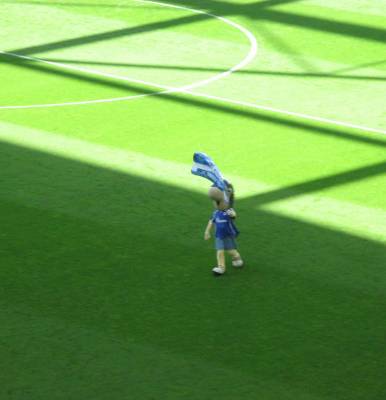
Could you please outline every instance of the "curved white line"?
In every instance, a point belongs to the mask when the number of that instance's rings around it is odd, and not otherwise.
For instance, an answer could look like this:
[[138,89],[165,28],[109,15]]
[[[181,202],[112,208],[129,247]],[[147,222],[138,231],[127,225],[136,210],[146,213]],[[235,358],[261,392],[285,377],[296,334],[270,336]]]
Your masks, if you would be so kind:
[[164,90],[156,92],[131,96],[61,103],[9,106],[0,106],[0,109],[24,109],[58,107],[96,104],[123,101],[127,101],[150,96],[161,95],[173,93],[182,93],[194,96],[260,110],[289,116],[332,125],[385,135],[386,135],[386,130],[374,128],[356,124],[300,113],[290,111],[227,98],[209,95],[203,93],[191,92],[192,89],[205,85],[227,76],[236,71],[246,66],[256,56],[257,50],[257,43],[255,38],[252,33],[243,27],[226,18],[214,15],[201,10],[197,10],[186,7],[165,3],[148,0],[132,0],[134,1],[157,4],[162,6],[191,11],[201,14],[205,14],[222,21],[234,27],[243,33],[248,39],[251,45],[248,55],[238,64],[228,70],[205,80],[178,88],[162,85],[156,83],[139,80],[111,74],[103,73],[85,68],[75,67],[65,64],[43,60],[37,58],[24,56],[5,52],[0,50],[1,53],[54,65],[64,68],[71,69],[91,74],[104,76],[115,79],[137,83]]
[[225,78],[234,72],[244,67],[254,59],[257,53],[257,42],[252,33],[240,25],[226,18],[222,17],[203,11],[171,4],[147,0],[132,0],[139,2],[156,4],[161,6],[185,10],[199,14],[203,14],[219,20],[227,24],[240,31],[248,39],[250,46],[247,56],[240,62],[229,69],[221,73],[207,79],[189,84],[178,88],[156,84],[140,80],[113,74],[101,72],[87,68],[56,62],[46,60],[30,56],[21,55],[0,50],[0,53],[18,58],[24,59],[50,65],[61,68],[98,76],[151,86],[155,88],[165,90],[145,94],[105,99],[90,100],[60,103],[11,106],[0,106],[0,109],[20,109],[57,107],[103,103],[119,101],[125,101],[150,96],[171,93],[186,92],[193,89],[207,85],[215,81]]
[[[219,16],[200,10],[194,10],[194,12],[207,15],[214,18],[219,20],[233,27],[243,33],[248,39],[250,44],[250,48],[249,52],[245,58],[239,63],[228,70],[215,76],[199,82],[195,83],[179,88],[179,91],[188,91],[200,87],[207,85],[213,82],[226,77],[235,72],[243,68],[251,62],[256,56],[258,47],[256,39],[252,33],[242,26],[226,18]],[[149,0],[134,0],[140,2],[157,4],[158,5],[176,8],[184,10],[193,11],[193,9],[181,6],[172,5],[160,2]]]
[[[182,93],[197,97],[213,100],[269,112],[309,120],[315,122],[319,122],[342,127],[386,135],[386,130],[368,127],[361,125],[304,114],[248,102],[237,100],[196,92],[192,92],[186,89],[180,88],[175,88],[147,81],[139,80],[100,72],[83,68],[74,67],[62,64],[68,69],[80,70],[91,74],[102,75],[106,77],[137,83],[163,90],[158,92],[136,95],[113,98],[90,100],[73,102],[46,104],[10,106],[2,106],[0,109],[22,109],[45,108],[81,105],[85,105],[134,100],[140,98],[158,95],[162,95],[176,93]],[[16,55],[0,51],[0,53],[13,55],[16,57],[24,58],[45,63],[57,65],[61,63],[56,63],[38,59],[32,57]]]

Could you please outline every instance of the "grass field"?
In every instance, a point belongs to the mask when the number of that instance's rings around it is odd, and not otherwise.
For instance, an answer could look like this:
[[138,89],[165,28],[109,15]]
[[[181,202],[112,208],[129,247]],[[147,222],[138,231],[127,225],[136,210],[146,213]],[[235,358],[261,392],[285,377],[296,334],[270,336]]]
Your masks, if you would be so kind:
[[[386,111],[386,6],[382,0],[204,0],[172,0],[167,4],[148,1],[88,0],[0,0],[0,92],[1,244],[0,349],[0,400],[145,400],[157,399],[239,400],[381,400],[386,398]],[[213,243],[203,241],[203,232],[213,209],[206,195],[208,184],[189,173],[194,150],[209,153],[236,188],[240,250],[247,264],[243,270],[231,270],[218,280],[210,274],[215,262]]]

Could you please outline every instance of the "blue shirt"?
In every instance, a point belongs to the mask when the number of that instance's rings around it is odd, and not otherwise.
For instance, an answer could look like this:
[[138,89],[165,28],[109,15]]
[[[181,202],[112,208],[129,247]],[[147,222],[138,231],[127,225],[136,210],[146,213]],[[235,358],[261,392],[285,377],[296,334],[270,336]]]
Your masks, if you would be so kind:
[[239,232],[236,227],[234,223],[232,218],[228,215],[226,211],[216,210],[213,214],[211,220],[216,226],[216,237],[222,239],[229,237],[234,237],[238,236]]

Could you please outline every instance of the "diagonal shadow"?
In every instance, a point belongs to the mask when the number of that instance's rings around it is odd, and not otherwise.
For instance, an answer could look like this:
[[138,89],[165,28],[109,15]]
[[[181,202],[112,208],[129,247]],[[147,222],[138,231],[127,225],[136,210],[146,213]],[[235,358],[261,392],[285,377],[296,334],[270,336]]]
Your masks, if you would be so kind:
[[[169,94],[161,96],[153,96],[160,101],[165,101],[203,108],[217,112],[222,112],[244,117],[256,121],[262,121],[283,126],[288,129],[298,130],[313,134],[317,134],[344,140],[349,140],[355,142],[381,147],[386,147],[386,141],[370,136],[361,136],[342,129],[338,129],[328,126],[324,126],[320,124],[302,121],[287,117],[280,117],[276,115],[272,115],[255,110],[246,109],[215,102],[187,96],[182,94]],[[9,56],[0,54],[0,60],[11,64],[16,67],[34,71],[56,75],[62,77],[88,82],[99,85],[144,94],[154,95],[154,91],[125,82],[95,76],[91,76],[73,71],[65,71],[61,69],[54,68],[48,65],[41,65],[25,60],[19,59]]]
[[15,67],[22,68],[46,74],[65,78],[80,82],[90,83],[95,85],[117,89],[126,93],[130,91],[133,91],[140,94],[152,94],[154,91],[137,87],[131,86],[128,84],[117,80],[98,77],[98,76],[79,73],[74,71],[55,68],[48,65],[39,64],[34,61],[20,59],[4,54],[0,54],[0,61],[11,65]]
[[30,1],[26,0],[19,0],[15,1],[3,0],[3,3],[19,4],[40,5],[58,6],[77,7],[86,7],[109,8],[133,8],[129,5],[120,3],[114,4],[102,3],[72,2],[51,1],[35,0]]
[[62,40],[13,50],[10,52],[22,55],[26,55],[40,53],[64,48],[73,47],[124,37],[146,33],[186,24],[203,21],[212,18],[205,14],[195,14],[178,18],[131,27],[93,34],[75,38]]
[[[339,35],[347,36],[376,41],[383,43],[386,41],[386,30],[372,27],[348,23],[343,21],[338,22],[317,17],[302,15],[276,10],[272,10],[268,7],[276,5],[283,4],[293,1],[287,0],[267,0],[267,1],[243,5],[219,1],[207,1],[208,5],[211,12],[221,15],[243,15],[251,19],[270,21],[286,25],[295,26],[317,31],[328,32]],[[10,51],[11,52],[25,55],[30,54],[85,44],[103,40],[107,40],[128,35],[137,34],[198,21],[211,17],[204,14],[198,14],[188,17],[188,16],[167,21],[148,24],[138,27],[128,28],[91,35],[23,48]],[[197,7],[197,2],[189,0],[174,0],[174,4],[182,4]]]
[[[203,67],[192,66],[170,65],[148,64],[123,63],[116,62],[85,60],[62,59],[50,58],[42,58],[42,60],[47,61],[71,64],[92,65],[115,67],[135,68],[148,69],[186,71],[209,72],[222,72],[225,70],[221,68]],[[290,72],[263,70],[249,70],[248,69],[235,71],[234,74],[242,74],[275,76],[282,77],[305,78],[323,78],[349,80],[363,80],[386,81],[386,76],[376,76],[354,75],[343,75],[327,73]]]
[[373,67],[375,67],[386,64],[386,59],[381,59],[383,60],[380,60],[364,63],[350,66],[338,69],[334,71],[332,71],[336,74],[344,73],[357,70]]
[[[341,36],[345,36],[383,43],[386,43],[386,30],[381,28],[355,24],[343,21],[335,21],[313,16],[303,15],[270,8],[269,7],[292,2],[290,1],[271,1],[250,3],[243,5],[222,1],[213,1],[208,0],[206,3],[209,10],[215,14],[219,14],[224,16],[237,15],[242,15],[249,19],[269,21],[285,25],[304,28],[315,31],[332,33]],[[192,6],[198,6],[199,2],[190,0],[174,0],[174,3]]]
[[[38,5],[49,5],[53,6],[58,5],[58,6],[81,7],[87,7],[118,8],[122,8],[131,7],[130,5],[122,4],[123,3],[113,4],[102,3],[72,2],[52,1],[34,0],[30,1],[26,0],[17,0],[17,3],[25,4]],[[268,0],[264,1],[255,3],[262,8],[266,7],[270,7],[296,2],[303,1],[305,0]],[[5,0],[4,3],[10,3],[14,4],[14,1]],[[217,1],[211,1],[215,3]],[[199,4],[195,4],[196,7]]]
[[[115,8],[130,7],[132,6],[120,3],[116,4],[101,3],[73,2],[54,1],[34,0],[17,0],[17,3],[23,4],[38,5],[49,5],[53,6],[57,5],[61,6],[78,7],[90,7]],[[262,8],[266,7],[270,7],[283,4],[303,1],[305,0],[265,0],[267,1],[258,2],[255,4]],[[14,1],[4,0],[3,3],[10,3],[14,4]],[[190,2],[192,6],[197,6],[200,5],[194,2]],[[214,0],[209,3],[220,3]],[[177,3],[179,1],[173,1],[173,3]],[[152,5],[149,2],[148,5]]]
[[360,181],[368,178],[386,174],[386,161],[335,174],[330,176],[319,178],[305,182],[303,182],[260,194],[245,199],[245,201],[253,203],[253,206],[258,206],[277,201],[322,190],[323,189],[330,188]]
[[346,36],[378,42],[384,44],[386,41],[386,30],[367,26],[359,25],[341,21],[334,21],[312,16],[301,15],[275,10],[276,11],[264,9],[255,18],[273,22],[285,25],[300,27],[315,31],[326,32],[332,33],[341,36]]
[[[68,376],[68,365],[73,365],[77,374],[86,365],[91,374],[85,375],[85,384],[95,388],[96,380],[102,379],[102,396],[120,384],[125,398],[149,398],[148,386],[151,381],[158,388],[163,380],[172,380],[174,393],[181,382],[181,375],[170,358],[162,356],[167,376],[135,381],[124,363],[121,377],[116,366],[118,356],[106,357],[108,347],[94,332],[101,332],[111,340],[126,344],[129,350],[121,353],[126,358],[133,358],[132,342],[151,346],[131,364],[141,372],[149,371],[147,360],[156,360],[160,354],[152,352],[160,348],[171,354],[182,354],[194,367],[185,379],[195,385],[219,357],[219,348],[228,348],[221,355],[220,364],[226,363],[231,372],[229,379],[211,388],[226,399],[232,386],[239,390],[240,377],[248,382],[249,373],[260,384],[242,398],[281,399],[289,381],[296,390],[284,394],[287,399],[298,399],[297,394],[304,393],[310,398],[331,398],[330,393],[338,393],[335,400],[377,398],[377,382],[384,382],[384,326],[385,252],[382,244],[259,210],[252,212],[247,204],[239,202],[247,218],[243,221],[241,244],[248,266],[244,271],[232,271],[221,281],[214,281],[208,274],[213,252],[202,240],[202,217],[208,210],[208,201],[205,196],[130,175],[1,142],[0,149],[3,180],[9,191],[1,193],[4,267],[0,269],[3,296],[0,319],[4,322],[12,314],[19,323],[9,336],[2,335],[1,357],[2,365],[10,361],[14,370],[28,371],[32,362],[43,360],[56,373],[52,380],[47,379],[47,369],[37,368],[29,385],[28,395],[56,391],[59,376]],[[36,357],[25,356],[36,353],[31,347],[30,329],[37,326]],[[21,381],[11,374],[5,388],[10,390]],[[47,321],[68,326],[68,330],[47,328]],[[95,391],[82,391],[74,398],[95,397]],[[194,398],[208,398],[205,384]],[[367,376],[360,382],[361,392],[353,385],[357,376]],[[65,355],[69,350],[80,349],[81,355]],[[69,346],[60,347],[64,337],[70,337]],[[272,394],[272,382],[283,389]],[[262,391],[260,382],[267,382],[268,392]],[[70,386],[65,379],[58,382],[66,389]],[[111,381],[103,377],[110,374],[110,365],[113,372]],[[225,335],[207,334],[219,330]],[[233,378],[234,370],[244,373]],[[27,352],[19,351],[21,342]],[[369,330],[375,339],[368,340]],[[239,335],[244,338],[232,344]],[[189,393],[182,385],[180,392]]]
[[258,7],[261,9],[265,8],[269,8],[273,7],[287,4],[301,1],[305,1],[303,0],[266,0],[262,1],[258,1],[250,4],[248,4],[248,6],[252,6],[253,5]]
[[293,42],[287,40],[282,34],[278,33],[273,29],[265,23],[261,23],[259,26],[259,34],[265,42],[270,43],[271,45],[279,54],[283,53],[291,55],[287,57],[287,63],[294,65],[297,68],[304,72],[309,71],[318,72],[318,69],[315,65],[314,61],[308,57],[304,56],[298,49]]

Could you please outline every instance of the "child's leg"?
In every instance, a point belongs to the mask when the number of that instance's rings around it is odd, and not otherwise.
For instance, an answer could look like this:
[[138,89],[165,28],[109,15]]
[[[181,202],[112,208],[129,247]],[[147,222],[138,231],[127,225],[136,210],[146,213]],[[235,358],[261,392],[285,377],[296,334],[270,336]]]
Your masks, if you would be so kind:
[[233,250],[228,250],[228,254],[230,254],[232,258],[232,260],[234,260],[241,259],[241,255],[240,254],[236,249],[231,249]]
[[235,249],[230,249],[232,250],[228,250],[228,254],[230,254],[232,258],[232,265],[235,267],[239,267],[243,266],[243,262],[240,253]]
[[225,270],[226,267],[225,262],[225,254],[224,250],[217,250],[217,263],[218,267],[223,268]]

